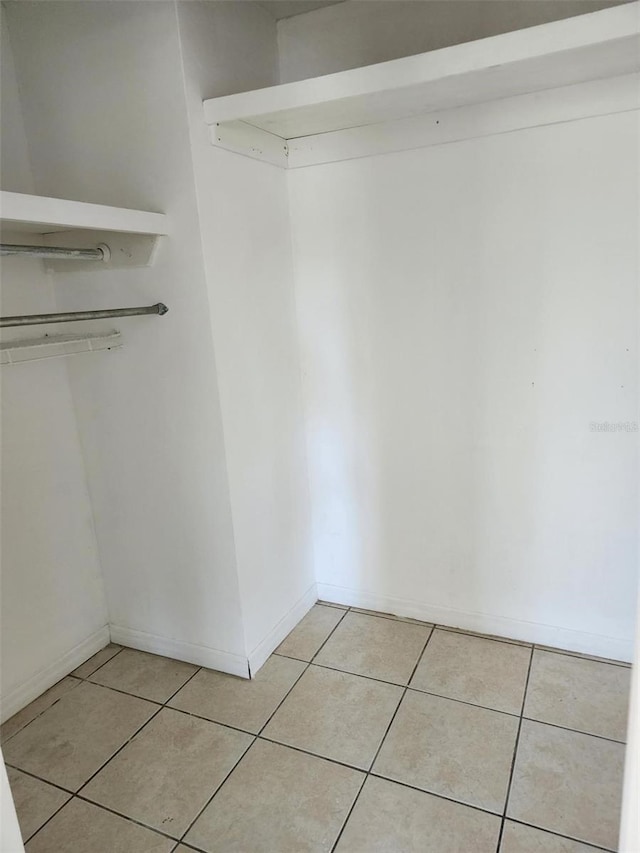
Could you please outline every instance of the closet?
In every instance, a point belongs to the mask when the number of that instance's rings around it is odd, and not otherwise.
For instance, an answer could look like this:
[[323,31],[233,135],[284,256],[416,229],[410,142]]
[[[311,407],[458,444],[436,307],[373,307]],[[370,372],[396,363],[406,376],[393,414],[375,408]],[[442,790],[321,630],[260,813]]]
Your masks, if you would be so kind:
[[[117,316],[2,331],[3,484],[2,716],[9,717],[110,641],[250,678],[318,598],[622,660],[633,655],[638,534],[638,3],[575,5],[561,21],[548,3],[501,21],[496,3],[473,41],[464,28],[465,3],[451,4],[447,44],[424,44],[416,55],[373,41],[387,11],[378,3],[365,23],[352,2],[277,23],[259,3],[43,3],[3,4],[2,243],[40,247],[29,256],[3,257],[3,317],[137,309],[164,316]],[[42,257],[50,247],[95,253],[82,258]]]

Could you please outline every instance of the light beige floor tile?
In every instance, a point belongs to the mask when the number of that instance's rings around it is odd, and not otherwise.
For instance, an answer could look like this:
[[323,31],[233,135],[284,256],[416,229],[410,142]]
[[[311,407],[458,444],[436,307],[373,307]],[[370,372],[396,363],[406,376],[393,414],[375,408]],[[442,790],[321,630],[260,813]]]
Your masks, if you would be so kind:
[[146,828],[78,799],[74,799],[65,806],[26,846],[27,853],[171,853],[175,842]]
[[58,699],[70,690],[79,686],[81,682],[73,678],[65,677],[24,708],[11,717],[0,727],[1,739],[3,744],[47,709],[53,705]]
[[95,654],[74,670],[71,674],[79,678],[87,678],[101,666],[116,655],[123,647],[119,645],[110,643],[104,648]]
[[523,720],[508,807],[508,815],[518,820],[595,845],[615,849],[618,837],[624,755],[624,745],[615,742],[530,721]]
[[275,653],[306,661],[310,661],[325,641],[331,632],[344,616],[346,611],[338,608],[316,604],[277,648]]
[[396,683],[407,684],[432,629],[428,626],[417,625],[391,619],[351,612],[345,617],[316,657],[315,663],[333,667],[340,670]]
[[168,704],[172,707],[257,734],[304,670],[307,663],[280,656],[271,656],[254,678],[250,680],[208,670],[202,670],[187,683]]
[[32,835],[70,798],[70,794],[12,768],[8,767],[7,772],[9,781],[23,840],[25,841]]
[[369,776],[337,846],[336,853],[438,853],[495,853],[501,821],[498,817],[381,779]]
[[79,686],[62,696],[59,701],[7,742],[3,749],[6,762],[70,790],[76,790],[108,759],[157,711],[157,706],[140,699],[115,692],[87,682],[81,682]]
[[519,715],[521,712],[531,652],[528,648],[473,636],[435,629],[411,682],[411,687],[444,696]]
[[353,675],[318,667],[312,665],[303,675],[265,729],[265,737],[361,768],[368,770],[402,695],[402,688]]
[[524,715],[537,720],[621,741],[626,740],[627,713],[629,698],[631,669],[600,662],[535,650],[526,699]]
[[196,665],[126,648],[115,657],[103,666],[88,679],[92,682],[133,694],[142,698],[161,703],[166,702],[198,669]]
[[518,718],[494,711],[408,690],[373,767],[373,772],[398,781],[492,811],[503,813],[518,726]]
[[365,777],[362,773],[286,747],[257,740],[188,833],[185,840],[212,853],[271,853],[279,851],[306,851],[310,853],[330,852]]
[[82,790],[82,796],[177,838],[184,832],[253,740],[251,736],[174,710],[164,709]]
[[501,843],[500,853],[600,853],[601,848],[597,848],[587,845],[538,829],[506,820]]

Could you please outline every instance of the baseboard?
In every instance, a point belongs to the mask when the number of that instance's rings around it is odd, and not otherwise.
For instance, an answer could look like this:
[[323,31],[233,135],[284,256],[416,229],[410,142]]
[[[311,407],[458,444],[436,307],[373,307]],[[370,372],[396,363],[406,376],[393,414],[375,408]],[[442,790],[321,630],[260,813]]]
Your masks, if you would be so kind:
[[633,660],[633,638],[625,639],[577,631],[556,626],[434,605],[327,584],[317,583],[318,599],[349,606],[390,613],[423,621],[537,644],[574,652],[628,662]]
[[12,716],[63,678],[108,644],[110,639],[109,625],[105,625],[48,666],[38,672],[22,684],[12,690],[0,699],[0,720],[4,721]]
[[314,582],[300,599],[257,646],[249,655],[249,666],[251,675],[255,675],[271,654],[318,600],[316,583]]
[[249,678],[247,658],[242,656],[212,648],[115,625],[111,625],[111,641],[133,649],[144,651],[172,658],[245,678]]

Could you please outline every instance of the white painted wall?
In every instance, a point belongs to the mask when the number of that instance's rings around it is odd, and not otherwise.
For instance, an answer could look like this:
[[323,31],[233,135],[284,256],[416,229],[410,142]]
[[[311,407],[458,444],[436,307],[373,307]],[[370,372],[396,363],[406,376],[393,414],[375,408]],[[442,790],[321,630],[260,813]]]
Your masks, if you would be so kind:
[[0,848],[6,853],[24,853],[24,847],[15,808],[1,751],[0,752]]
[[277,83],[276,22],[262,7],[249,3],[186,3],[179,6],[190,129],[221,401],[246,645],[253,672],[315,601],[303,415],[296,325],[286,175],[282,170],[210,146],[203,118],[202,99]]
[[277,24],[280,56],[280,81],[284,83],[394,59],[594,11],[616,5],[623,0],[438,0],[349,0],[338,4],[282,20]]
[[10,3],[8,14],[37,193],[168,213],[171,233],[160,248],[154,265],[145,269],[73,273],[55,276],[58,309],[73,310],[164,302],[171,308],[165,318],[129,318],[116,325],[123,332],[124,350],[110,355],[75,359],[68,365],[85,455],[114,640],[247,675],[221,417],[191,157],[176,14],[174,3],[87,3]]
[[638,122],[632,113],[531,129],[482,139],[289,172],[308,439],[316,573],[321,597],[623,659],[632,653],[637,555],[637,433],[591,433],[591,421],[638,422],[637,348]]
[[[41,693],[72,668],[108,642],[107,613],[85,473],[65,360],[19,364],[2,368],[0,408],[2,413],[1,502],[2,535],[1,540],[1,715],[4,719]],[[2,14],[2,188],[25,192],[33,190],[9,36]],[[2,314],[40,313],[55,310],[52,282],[40,262],[28,259],[4,258],[2,264]],[[43,334],[51,329],[43,325],[38,331],[3,329],[2,340]]]

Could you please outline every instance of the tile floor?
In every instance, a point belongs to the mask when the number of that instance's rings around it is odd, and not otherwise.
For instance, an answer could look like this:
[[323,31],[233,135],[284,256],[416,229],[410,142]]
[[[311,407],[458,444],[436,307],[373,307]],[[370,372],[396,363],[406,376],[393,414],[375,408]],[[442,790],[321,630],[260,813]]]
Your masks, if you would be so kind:
[[2,746],[27,853],[278,853],[377,853],[592,853],[617,847],[630,667],[624,665],[319,602],[284,641],[251,682],[111,644],[1,726]]

